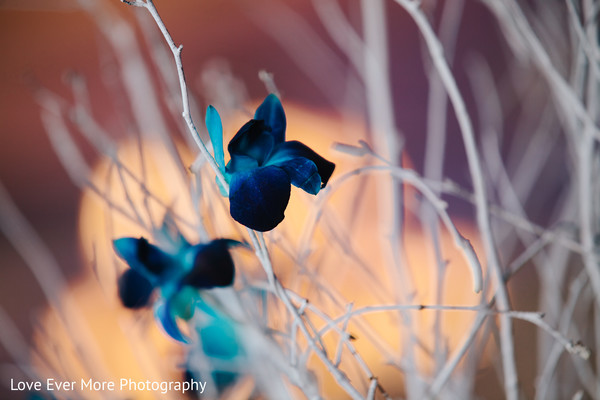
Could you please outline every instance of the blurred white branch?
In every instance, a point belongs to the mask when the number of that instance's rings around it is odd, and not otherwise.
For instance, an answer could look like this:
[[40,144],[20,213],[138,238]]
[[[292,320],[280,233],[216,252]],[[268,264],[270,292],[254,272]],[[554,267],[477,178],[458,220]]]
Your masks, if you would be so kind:
[[[444,56],[442,47],[425,16],[419,8],[419,3],[408,0],[396,0],[411,16],[417,25],[426,42],[429,52],[454,108],[462,134],[476,201],[477,221],[482,236],[487,262],[496,282],[496,291],[498,298],[498,304],[501,309],[510,310],[510,304],[501,268],[496,251],[495,244],[490,223],[490,217],[483,174],[471,121],[466,109],[465,104]],[[518,382],[516,364],[514,353],[514,342],[512,328],[512,321],[506,315],[501,315],[500,335],[504,374],[504,385],[507,397],[511,400],[518,400]],[[481,290],[476,285],[475,290]]]

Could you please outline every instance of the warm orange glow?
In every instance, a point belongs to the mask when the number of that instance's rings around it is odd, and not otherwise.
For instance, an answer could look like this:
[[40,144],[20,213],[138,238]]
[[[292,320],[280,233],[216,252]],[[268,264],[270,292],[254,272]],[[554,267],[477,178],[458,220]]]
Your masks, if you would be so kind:
[[[410,334],[424,346],[412,345],[415,362],[420,372],[426,375],[434,373],[435,363],[433,354],[436,344],[450,354],[457,347],[475,319],[475,311],[441,311],[439,336],[435,336],[435,324],[436,312],[431,310],[405,312],[411,320],[407,320],[401,312],[378,312],[365,315],[362,320],[363,328],[365,324],[370,328],[366,331],[353,322],[349,324],[347,331],[357,338],[351,342],[387,390],[398,395],[403,385],[397,368],[389,365],[390,360],[399,364],[406,362],[407,354],[403,345],[411,342]],[[408,276],[412,278],[411,295],[400,304],[429,305],[440,304],[456,306],[472,306],[480,303],[480,296],[472,291],[471,277],[462,255],[454,246],[450,235],[443,230],[441,234],[442,252],[448,264],[445,273],[442,300],[436,299],[437,271],[431,249],[427,247],[429,239],[412,218],[408,218],[403,251],[408,265]],[[386,271],[382,266],[385,258],[379,251],[382,238],[368,227],[373,223],[364,219],[362,224],[358,221],[352,237],[359,245],[357,249],[383,282],[379,287],[369,281],[367,274],[360,272],[359,266],[349,261],[339,261],[325,255],[319,269],[320,280],[336,288],[355,309],[373,305],[394,303],[394,292],[383,293],[385,288],[392,287],[392,282],[386,279]],[[320,361],[314,356],[311,365],[320,375],[329,378],[323,381],[325,398],[340,396],[341,391],[337,384],[331,379]],[[319,294],[319,289],[307,296],[313,304],[335,316],[343,315],[343,311]],[[482,250],[476,238],[478,233],[471,224],[464,222],[458,226],[463,235],[472,239],[475,249]],[[339,341],[338,334],[329,334],[324,341],[331,357],[336,351]],[[351,370],[346,372],[354,383],[364,380],[364,372]],[[382,353],[369,337],[374,334],[379,338],[389,353]],[[353,356],[346,349],[341,360],[348,360]],[[489,351],[484,357],[484,363],[489,362]],[[366,230],[359,230],[359,226]]]
[[[389,183],[389,176],[381,173],[352,176],[335,189],[309,241],[303,239],[314,211],[315,197],[293,188],[285,220],[274,232],[266,234],[277,275],[285,285],[334,318],[343,314],[345,305],[352,301],[354,309],[372,305],[401,303],[408,304],[437,304],[436,293],[437,271],[428,238],[412,212],[405,213],[405,238],[398,267],[386,267],[390,262],[389,215],[378,215],[378,211],[389,208],[391,203],[379,201],[378,185]],[[134,338],[140,349],[150,346],[170,354],[178,354],[177,346],[161,342],[169,342],[158,334],[154,323],[133,324],[134,330],[115,331],[117,326],[129,326],[137,315],[121,309],[116,297],[116,278],[125,265],[115,259],[110,239],[123,236],[151,236],[139,224],[122,216],[116,209],[121,208],[133,216],[132,203],[144,225],[160,224],[167,204],[179,216],[195,225],[199,214],[204,218],[209,236],[243,238],[244,230],[230,221],[227,201],[218,195],[212,172],[205,174],[199,213],[195,213],[189,186],[193,176],[175,164],[160,144],[143,142],[144,173],[137,142],[130,141],[120,144],[119,159],[135,176],[142,177],[147,189],[160,200],[146,197],[141,186],[124,171],[119,172],[109,159],[99,161],[90,180],[115,203],[111,207],[89,190],[82,195],[80,214],[80,237],[86,260],[95,262],[104,294],[94,287],[92,273],[82,285],[73,289],[73,297],[92,306],[86,314],[98,334],[98,344],[106,355],[107,363],[116,377],[143,374],[135,355],[128,347],[125,337]],[[398,371],[386,364],[389,359],[399,362],[405,354],[402,349],[410,331],[432,352],[437,339],[452,352],[474,319],[474,312],[442,311],[441,337],[434,337],[434,311],[410,311],[411,330],[407,329],[399,312],[369,314],[359,319],[368,325],[368,333],[354,321],[347,328],[357,339],[352,343],[388,390],[399,391]],[[337,165],[331,184],[344,174],[365,164],[365,160],[331,151],[331,142],[356,144],[359,139],[367,140],[364,125],[356,120],[343,121],[337,116],[298,106],[286,101],[284,105],[288,123],[288,139],[299,139]],[[443,258],[448,261],[441,304],[458,305],[477,305],[480,297],[473,293],[470,273],[461,254],[455,248],[449,234],[442,229],[441,236]],[[313,356],[309,365],[316,370],[327,398],[338,395],[340,390],[328,375],[317,358]],[[433,359],[424,349],[414,348],[415,358],[419,369],[424,373],[433,372]],[[241,115],[224,121],[225,145],[249,116]],[[275,244],[295,249],[305,243],[304,253],[293,255],[304,259],[305,271],[292,268],[294,261]],[[479,251],[478,233],[471,223],[463,222],[458,227]],[[331,332],[323,337],[330,357],[335,356],[339,335]],[[405,199],[408,211],[416,207],[415,190],[406,186]],[[180,228],[189,240],[196,241],[202,236],[189,226],[178,222]],[[380,336],[381,344],[391,352],[382,357],[368,334]],[[345,371],[354,383],[365,379],[363,372],[352,369]],[[235,255],[240,261],[253,259],[253,255],[243,251]],[[194,161],[183,149],[183,165],[188,166]],[[253,261],[238,263],[238,269],[257,264]],[[311,317],[316,326],[323,326],[323,321]],[[265,275],[260,269],[243,271]],[[345,350],[341,361],[352,356]],[[336,237],[349,247],[342,249]],[[343,306],[336,305],[331,296],[336,297]],[[410,293],[400,293],[399,287],[405,288]],[[165,372],[155,365],[155,373]],[[328,294],[319,284],[329,288]]]
[[[154,322],[151,314],[133,316],[130,312],[114,304],[115,294],[103,292],[94,276],[90,274],[63,293],[62,298],[74,300],[80,313],[79,316],[93,334],[84,344],[89,352],[98,356],[89,360],[94,368],[108,371],[109,376],[100,377],[90,375],[88,364],[82,360],[82,352],[74,347],[73,332],[67,332],[57,316],[51,311],[46,313],[40,321],[41,330],[37,331],[34,338],[36,353],[32,358],[37,371],[42,378],[76,381],[79,389],[81,379],[87,381],[91,378],[98,381],[113,381],[118,386],[121,378],[137,381],[159,381],[170,380],[174,381],[182,379],[181,371],[177,367],[183,360],[182,349],[167,339]],[[121,392],[115,392],[138,399],[156,399],[156,393],[151,391]],[[104,393],[94,390],[84,390],[79,393],[86,399],[101,399],[110,397],[111,393]],[[177,393],[168,393],[160,397],[167,399],[178,399]],[[60,398],[67,398],[68,392],[58,392]]]

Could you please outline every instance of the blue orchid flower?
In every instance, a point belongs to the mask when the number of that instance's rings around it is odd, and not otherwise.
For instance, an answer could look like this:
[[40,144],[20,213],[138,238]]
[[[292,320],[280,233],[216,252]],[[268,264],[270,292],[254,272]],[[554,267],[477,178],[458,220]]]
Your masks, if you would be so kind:
[[[227,314],[223,312],[218,308],[201,299],[197,304],[197,309],[201,315],[199,319],[200,323],[195,327],[202,346],[192,349],[189,355],[190,364],[188,368],[189,373],[193,375],[197,375],[199,380],[203,375],[194,362],[198,360],[194,352],[202,352],[205,364],[201,366],[207,368],[211,375],[212,381],[217,392],[221,393],[236,382],[240,376],[247,372],[247,362],[246,353],[240,338],[241,333],[239,324]],[[195,374],[189,370],[196,370]]]
[[[228,239],[217,239],[205,244],[190,245],[182,236],[178,236],[173,249],[165,250],[150,243],[143,237],[138,238],[126,237],[115,240],[113,244],[117,255],[131,267],[120,276],[118,283],[119,297],[125,307],[135,309],[145,307],[153,303],[155,316],[166,333],[174,339],[186,343],[190,340],[177,327],[177,318],[188,320],[193,316],[200,298],[199,289],[230,286],[234,282],[235,268],[229,249],[242,243]],[[157,299],[153,302],[153,294],[158,291]]]
[[292,184],[311,194],[315,195],[325,187],[335,168],[335,164],[325,159],[301,142],[285,140],[286,118],[281,103],[275,94],[269,94],[257,109],[253,118],[242,127],[228,144],[228,150],[232,159],[225,166],[223,150],[222,124],[218,113],[215,108],[209,105],[206,116],[206,125],[213,144],[215,159],[229,185],[230,214],[238,222],[256,231],[267,231],[276,227],[284,218],[284,212],[289,201]]

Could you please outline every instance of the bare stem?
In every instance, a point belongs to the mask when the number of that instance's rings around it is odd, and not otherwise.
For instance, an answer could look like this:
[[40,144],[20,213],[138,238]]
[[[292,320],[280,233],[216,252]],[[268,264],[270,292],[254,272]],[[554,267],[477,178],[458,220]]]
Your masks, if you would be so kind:
[[134,1],[129,1],[121,0],[125,3],[133,6],[146,8],[152,16],[163,35],[173,55],[178,74],[181,92],[183,109],[182,116],[191,135],[198,146],[201,152],[211,166],[217,177],[217,178],[228,194],[229,188],[228,184],[225,179],[223,174],[215,160],[206,147],[197,130],[190,113],[189,99],[186,81],[182,63],[181,54],[183,47],[182,45],[177,46],[171,36],[161,18],[156,8],[151,0],[142,1],[138,0]]
[[307,340],[309,346],[319,358],[338,383],[352,399],[358,400],[364,398],[352,385],[348,379],[327,356],[322,348],[320,348],[315,339],[310,333],[297,307],[293,305],[286,291],[277,278],[274,273],[270,258],[261,233],[256,232],[248,229],[256,254],[266,273],[272,289],[275,294],[283,303],[292,316],[297,326],[300,330]]

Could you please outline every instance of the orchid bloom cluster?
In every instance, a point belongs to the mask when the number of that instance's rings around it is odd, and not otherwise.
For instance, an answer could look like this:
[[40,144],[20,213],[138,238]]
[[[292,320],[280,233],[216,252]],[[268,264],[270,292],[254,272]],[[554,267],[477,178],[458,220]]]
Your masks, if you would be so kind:
[[[167,217],[161,230],[155,232],[160,239],[160,245],[151,244],[146,238],[123,237],[113,241],[115,251],[130,267],[120,277],[118,283],[119,296],[124,306],[132,310],[153,305],[155,317],[159,324],[170,337],[183,343],[192,342],[179,328],[177,321],[181,319],[188,321],[197,313],[202,314],[201,323],[194,327],[205,357],[219,360],[218,365],[229,365],[234,367],[211,371],[217,387],[225,386],[237,377],[236,366],[245,355],[240,343],[237,322],[209,301],[204,291],[211,288],[232,286],[235,275],[235,266],[229,250],[243,243],[228,239],[218,239],[192,246],[177,230],[172,230]],[[259,106],[252,120],[244,124],[229,143],[230,160],[225,166],[221,118],[215,108],[210,105],[207,111],[206,122],[213,145],[216,162],[229,186],[230,213],[235,220],[254,230],[267,231],[276,227],[284,218],[284,213],[289,201],[292,184],[315,196],[326,185],[336,166],[299,141],[285,141],[286,120],[282,105],[277,97],[271,93]]]
[[223,148],[223,130],[220,116],[214,107],[209,105],[206,116],[206,125],[213,144],[215,159],[229,186],[230,213],[235,220],[249,228],[259,231],[269,231],[276,227],[284,218],[284,213],[289,201],[292,184],[311,194],[315,195],[325,187],[335,168],[335,164],[325,159],[301,142],[285,140],[286,118],[281,102],[275,94],[269,94],[257,109],[253,119],[244,124],[228,144],[228,151],[231,157],[230,161],[225,166]]
[[228,239],[217,239],[205,244],[192,245],[179,234],[166,248],[161,248],[148,242],[145,238],[124,237],[113,242],[116,253],[131,267],[120,276],[118,284],[119,296],[124,306],[133,309],[141,308],[151,304],[154,292],[158,291],[160,294],[154,302],[154,312],[157,320],[166,333],[174,339],[186,343],[190,342],[178,328],[176,319],[188,320],[192,318],[200,300],[199,290],[232,285],[235,273],[234,264],[228,249],[241,243]]
[[118,279],[118,293],[123,305],[133,310],[153,305],[155,317],[159,324],[170,337],[182,343],[191,343],[190,338],[183,334],[176,323],[178,319],[189,320],[200,313],[199,323],[194,326],[196,337],[200,340],[202,352],[211,366],[210,373],[216,388],[220,391],[236,381],[245,356],[240,342],[238,324],[207,296],[205,291],[217,287],[225,287],[233,285],[235,274],[235,267],[229,249],[244,244],[230,239],[218,239],[195,245],[190,244],[172,224],[170,218],[165,218],[162,228],[155,233],[162,245],[156,246],[143,237],[138,238],[126,237],[115,240],[113,243],[116,254],[130,266]]

